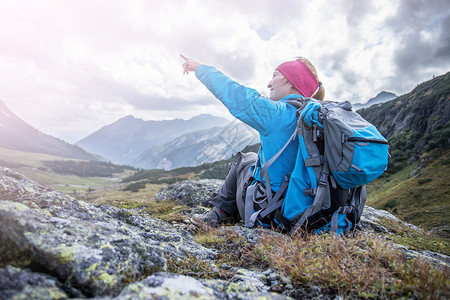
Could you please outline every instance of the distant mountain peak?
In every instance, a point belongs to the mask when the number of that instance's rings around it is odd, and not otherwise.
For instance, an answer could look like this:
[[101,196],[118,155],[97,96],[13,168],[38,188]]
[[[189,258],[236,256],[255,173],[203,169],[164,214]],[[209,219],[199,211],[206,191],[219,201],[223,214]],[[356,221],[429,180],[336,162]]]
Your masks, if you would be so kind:
[[4,102],[0,99],[0,116],[3,116],[0,118],[4,118],[11,119],[20,120],[20,118],[19,118],[8,108]]
[[165,120],[157,121],[152,120],[146,121],[134,117],[130,115],[122,118],[111,124],[105,126],[90,135],[79,141],[75,144],[93,153],[99,154],[106,158],[112,162],[122,164],[131,164],[141,153],[189,133],[208,129],[215,127],[227,126],[231,123],[227,119],[207,114],[202,114],[186,120],[182,119]]
[[391,92],[383,91],[379,93],[373,98],[364,103],[356,103],[352,104],[354,110],[357,110],[363,108],[369,107],[373,105],[386,102],[394,99],[398,97],[398,96]]

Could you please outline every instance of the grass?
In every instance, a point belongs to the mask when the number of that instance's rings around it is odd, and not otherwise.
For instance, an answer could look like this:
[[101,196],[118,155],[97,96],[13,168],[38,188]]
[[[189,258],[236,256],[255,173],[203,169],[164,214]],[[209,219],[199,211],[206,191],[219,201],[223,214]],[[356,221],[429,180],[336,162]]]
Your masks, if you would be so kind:
[[387,218],[381,220],[383,225],[389,230],[389,236],[395,243],[399,244],[404,245],[411,249],[432,251],[450,256],[450,240],[436,235],[435,234],[423,232],[422,230],[418,231],[407,226],[394,220]]
[[46,154],[26,152],[8,149],[0,147],[0,166],[5,166],[43,184],[51,186],[56,190],[67,193],[77,193],[84,194],[91,190],[103,189],[116,183],[121,182],[122,178],[132,175],[134,172],[128,169],[122,173],[115,173],[113,178],[103,177],[83,177],[71,175],[59,174],[51,170],[46,166],[46,162],[52,161],[69,162],[89,163],[86,160],[70,159]]
[[[368,185],[368,204],[377,208],[386,209],[401,217],[406,221],[414,224],[428,230],[435,228],[445,227],[450,219],[450,184],[448,181],[448,167],[450,163],[450,149],[435,149],[435,150],[422,156],[420,162],[410,165],[398,172],[393,174],[383,176]],[[422,166],[414,177],[410,176],[413,171],[419,164]],[[443,236],[450,239],[450,233],[445,234],[444,232]]]
[[221,269],[216,266],[209,261],[200,260],[193,256],[188,254],[184,259],[175,258],[168,255],[166,255],[167,263],[169,272],[185,275],[200,279],[230,279],[234,274],[233,272],[229,272]]
[[[0,154],[2,165],[7,166],[9,165],[14,166],[21,166],[31,168],[40,168],[44,167],[44,161],[48,161],[53,160],[57,161],[60,160],[69,160],[69,159],[57,156],[39,153],[27,152],[19,151],[0,147]],[[70,159],[76,161],[83,161],[78,159]]]
[[449,269],[442,270],[434,269],[424,262],[407,260],[401,252],[390,248],[385,242],[380,239],[366,234],[362,234],[354,238],[338,238],[328,235],[315,236],[306,234],[301,236],[280,238],[270,235],[266,235],[250,254],[256,265],[261,262],[266,263],[290,277],[295,285],[299,286],[310,285],[320,285],[323,291],[332,295],[340,295],[351,298],[397,298],[401,297],[438,298],[449,296]]
[[[408,260],[400,250],[392,248],[386,241],[378,237],[363,233],[357,235],[353,237],[337,238],[331,235],[314,235],[305,233],[295,236],[281,236],[267,233],[263,233],[259,242],[255,244],[250,244],[228,227],[214,228],[205,225],[199,227],[195,236],[196,241],[207,247],[213,248],[218,251],[216,266],[224,263],[238,268],[243,267],[256,270],[263,271],[269,268],[275,269],[278,273],[290,278],[293,289],[285,290],[288,296],[295,298],[305,298],[304,291],[313,286],[319,286],[324,294],[333,297],[338,295],[347,298],[381,299],[390,298],[437,299],[450,297],[449,268],[437,269],[419,260]],[[196,267],[203,266],[204,261],[197,261],[191,257],[185,262],[175,264],[173,271],[181,270],[183,274],[192,275],[203,278],[199,270],[189,273],[189,265]],[[225,276],[222,270],[212,269],[209,265],[205,267],[207,278],[220,278],[233,275],[229,272]]]
[[168,222],[181,221],[185,219],[185,212],[190,210],[187,206],[178,204],[170,200],[162,201],[154,200],[153,197],[165,184],[146,184],[146,187],[138,192],[124,191],[122,183],[116,187],[92,191],[83,195],[84,194],[74,195],[78,198],[85,201],[96,204],[106,204],[115,206],[120,208],[131,209],[137,209],[140,213],[144,213],[153,218],[157,218]]

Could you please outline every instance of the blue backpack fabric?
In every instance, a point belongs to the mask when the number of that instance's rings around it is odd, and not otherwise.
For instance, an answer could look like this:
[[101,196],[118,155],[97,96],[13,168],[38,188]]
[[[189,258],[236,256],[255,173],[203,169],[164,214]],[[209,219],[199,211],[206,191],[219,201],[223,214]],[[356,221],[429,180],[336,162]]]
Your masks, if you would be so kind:
[[[298,108],[297,113],[298,118],[297,127],[291,138],[274,157],[264,163],[260,176],[266,179],[264,183],[259,182],[247,188],[245,203],[245,225],[250,228],[256,224],[269,224],[294,234],[301,228],[314,232],[333,231],[339,233],[348,232],[358,224],[365,205],[366,197],[365,185],[385,172],[388,162],[388,142],[375,127],[352,110],[349,102],[320,101],[311,98],[301,98],[294,100],[290,100],[286,102]],[[267,169],[293,139],[298,139],[299,145],[294,169],[277,192],[273,193],[270,188],[270,180]]]

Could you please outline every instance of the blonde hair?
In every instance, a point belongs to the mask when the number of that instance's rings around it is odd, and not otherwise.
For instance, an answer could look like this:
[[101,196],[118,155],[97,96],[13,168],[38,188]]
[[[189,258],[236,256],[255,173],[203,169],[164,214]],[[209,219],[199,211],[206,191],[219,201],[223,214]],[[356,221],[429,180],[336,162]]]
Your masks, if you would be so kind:
[[300,56],[296,58],[299,59],[305,63],[314,75],[319,83],[319,87],[318,89],[311,97],[318,100],[323,100],[325,96],[325,90],[322,84],[319,79],[316,68],[314,66],[309,60],[303,57]]

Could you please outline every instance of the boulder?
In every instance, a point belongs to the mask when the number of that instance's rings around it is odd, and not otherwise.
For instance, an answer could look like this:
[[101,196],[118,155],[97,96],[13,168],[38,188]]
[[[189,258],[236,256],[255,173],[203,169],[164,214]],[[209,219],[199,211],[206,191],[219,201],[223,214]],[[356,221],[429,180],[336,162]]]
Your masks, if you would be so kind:
[[201,280],[195,279],[191,277],[172,273],[160,272],[154,274],[141,281],[133,283],[126,287],[116,299],[269,299],[290,299],[278,294],[268,292],[260,279],[261,275],[247,274],[251,271],[242,271],[240,275],[228,281],[215,279]]
[[66,299],[69,297],[62,288],[62,284],[58,282],[58,280],[46,274],[42,274],[37,272],[33,272],[29,270],[17,268],[8,265],[6,268],[0,268],[0,299],[58,299]]
[[376,209],[369,206],[365,206],[363,213],[361,217],[361,226],[367,230],[371,229],[376,232],[383,233],[387,233],[388,231],[382,224],[384,219],[389,219],[393,220],[398,223],[401,223],[412,229],[416,231],[421,230],[417,226],[402,221],[392,214],[384,210]]
[[172,226],[162,221],[129,214],[126,210],[104,205],[98,206],[75,199],[63,193],[56,192],[49,187],[44,186],[8,169],[1,168],[0,173],[0,241],[0,250],[9,252],[6,257],[2,256],[1,265],[7,265],[9,259],[29,261],[23,264],[47,274],[53,274],[61,281],[80,291],[83,296],[117,295],[128,282],[132,282],[158,271],[164,271],[167,267],[166,256],[185,258],[187,253],[202,259],[214,259],[215,252],[196,243],[188,233],[181,233]]
[[[326,298],[319,286],[294,287],[290,280],[274,270],[254,271],[233,267],[223,262],[221,268],[232,274],[230,279],[198,279],[180,274],[168,273],[168,262],[195,257],[200,260],[213,264],[216,257],[216,250],[206,248],[195,242],[188,231],[163,221],[133,214],[128,210],[106,205],[96,205],[81,201],[42,185],[6,168],[0,168],[0,260],[0,299],[53,299],[76,298],[117,299],[181,298],[186,299],[285,299],[286,294],[296,298]],[[160,194],[159,200],[175,199],[178,203],[193,206],[203,204],[217,193],[223,182],[214,180],[203,180],[178,183]],[[388,212],[366,207],[361,222],[363,230],[382,233],[388,230],[382,223],[386,218],[402,222]],[[283,234],[268,229],[244,227],[240,224],[221,227],[221,231],[239,235],[248,244],[257,243],[264,234],[272,234],[284,238]],[[397,245],[410,258],[420,257],[434,265],[449,267],[449,257],[426,251],[416,251]],[[413,225],[407,225],[414,229],[420,230]]]
[[193,207],[201,205],[202,206],[209,206],[208,201],[217,196],[225,180],[211,179],[205,179],[201,180],[183,181],[168,185],[159,190],[154,199],[159,201],[174,200],[178,204]]

